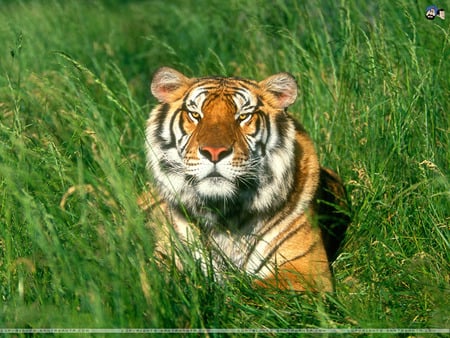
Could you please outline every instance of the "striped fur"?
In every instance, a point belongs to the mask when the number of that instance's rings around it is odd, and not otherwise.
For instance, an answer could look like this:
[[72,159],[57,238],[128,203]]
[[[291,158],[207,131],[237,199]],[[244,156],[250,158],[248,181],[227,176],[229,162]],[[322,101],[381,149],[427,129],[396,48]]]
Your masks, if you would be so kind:
[[198,236],[206,238],[218,271],[226,263],[230,263],[256,276],[259,284],[269,283],[279,287],[300,290],[310,289],[332,291],[332,281],[328,258],[336,254],[325,251],[324,236],[335,250],[339,244],[334,241],[337,237],[316,225],[322,210],[331,216],[323,224],[337,223],[340,236],[345,230],[347,220],[332,204],[343,204],[345,193],[337,175],[330,170],[321,168],[312,142],[303,128],[285,111],[297,98],[297,84],[289,73],[276,74],[260,82],[245,79],[216,77],[188,78],[173,69],[163,67],[155,73],[151,87],[152,93],[160,102],[151,113],[146,130],[146,145],[148,166],[152,172],[167,215],[170,219],[180,240],[185,243]]

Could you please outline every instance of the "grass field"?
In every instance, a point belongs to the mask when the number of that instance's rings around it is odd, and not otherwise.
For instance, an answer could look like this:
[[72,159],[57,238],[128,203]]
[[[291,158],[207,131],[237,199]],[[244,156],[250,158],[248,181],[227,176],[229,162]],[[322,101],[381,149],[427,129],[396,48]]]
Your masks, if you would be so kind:
[[[384,0],[372,3],[349,1],[223,1],[219,0],[141,1],[21,1],[0,2],[0,181],[0,328],[425,328],[450,328],[450,189],[449,176],[450,48],[450,20],[427,20],[424,16],[428,1]],[[153,257],[154,241],[147,223],[149,216],[137,204],[138,197],[152,181],[145,167],[144,142],[145,121],[154,102],[149,92],[150,75],[161,65],[171,66],[191,76],[222,74],[262,79],[281,70],[293,73],[299,81],[300,97],[291,109],[310,132],[323,164],[336,169],[345,181],[352,203],[352,220],[342,252],[334,264],[336,292],[326,296],[254,290],[248,277],[236,272],[222,285],[203,275],[188,256],[184,263],[187,267],[183,273],[170,266],[158,267]]]

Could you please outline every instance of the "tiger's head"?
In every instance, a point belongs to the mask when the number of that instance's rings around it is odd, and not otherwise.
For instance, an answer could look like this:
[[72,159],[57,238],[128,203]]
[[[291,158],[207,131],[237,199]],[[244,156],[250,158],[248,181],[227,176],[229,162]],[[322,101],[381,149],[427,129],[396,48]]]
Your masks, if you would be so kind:
[[211,207],[215,208],[225,216],[234,212],[236,208],[251,213],[264,213],[275,207],[287,198],[293,179],[295,128],[293,120],[286,112],[286,108],[294,102],[297,96],[297,85],[293,76],[287,73],[279,73],[259,82],[247,79],[220,77],[189,78],[172,68],[163,67],[155,73],[151,86],[151,92],[160,103],[152,111],[146,128],[146,142],[148,166],[152,171],[162,197],[173,205],[179,205],[194,213],[201,213]]

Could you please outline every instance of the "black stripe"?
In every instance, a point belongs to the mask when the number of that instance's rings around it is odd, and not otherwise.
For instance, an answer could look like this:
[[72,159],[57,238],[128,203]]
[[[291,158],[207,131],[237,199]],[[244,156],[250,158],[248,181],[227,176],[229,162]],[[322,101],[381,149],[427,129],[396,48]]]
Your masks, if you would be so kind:
[[[267,254],[265,258],[258,268],[255,271],[255,273],[258,273],[267,263],[283,244],[288,240],[297,234],[303,228],[304,228],[306,221],[299,226],[295,229],[289,232],[278,244],[273,247],[271,251]],[[311,248],[307,248],[309,249],[304,253],[296,257],[299,258],[305,255],[310,252]]]
[[[265,126],[263,126],[267,132],[267,134],[266,139],[263,141],[265,145],[266,143],[267,145],[268,139],[269,141],[272,135],[271,128],[272,128],[270,119],[268,115],[261,110],[258,109],[259,117],[260,115],[263,119]],[[264,148],[264,152],[265,154],[265,150]]]
[[166,103],[160,105],[158,110],[156,112],[156,122],[155,124],[159,127],[153,133],[155,137],[159,142],[160,146],[161,144],[161,149],[171,148],[169,147],[171,146],[167,147],[166,139],[163,139],[161,133],[158,132],[159,129],[160,131],[163,125],[164,125],[170,109],[170,105]]
[[209,77],[204,77],[196,79],[198,80],[195,84],[196,86],[200,86],[211,83],[213,85],[217,85],[217,82],[221,83],[227,82],[238,81],[244,84],[249,85],[255,88],[259,85],[253,80],[243,78],[239,77],[234,77],[212,76],[207,76]]
[[[194,89],[190,90],[185,96],[183,100],[182,109],[186,111],[192,111],[188,107],[187,101],[189,97],[190,98],[191,94]],[[194,101],[197,97],[204,93],[208,94],[208,90],[204,90],[199,93],[194,98],[190,99],[190,105],[191,104],[195,106],[195,108],[198,108],[196,103]]]
[[160,128],[163,124],[165,120],[165,118],[166,118],[170,108],[170,105],[166,103],[164,103],[158,107],[158,109],[156,112],[156,123]]
[[261,132],[261,120],[259,116],[259,114],[255,114],[257,117],[256,121],[254,122],[255,124],[255,132],[247,135],[248,136],[255,138],[256,138],[256,135]]
[[296,256],[291,259],[288,260],[280,265],[279,268],[286,264],[290,263],[305,256],[311,252],[317,245],[317,242],[314,242],[306,251]]
[[203,102],[203,104],[201,108],[203,108],[203,106],[207,101],[209,102],[218,97],[222,94],[220,93],[208,93],[208,95]]
[[[263,241],[268,232],[286,217],[291,211],[289,208],[288,212],[282,212],[279,214],[275,216],[277,216],[275,219],[273,218],[268,222],[261,228],[259,233],[254,236],[258,236],[258,240],[254,242],[252,246],[249,249],[249,253],[246,258],[244,262],[245,265],[248,264],[250,258],[259,242]],[[275,213],[276,211],[277,210],[272,211]]]
[[[171,148],[176,148],[176,140],[173,128],[175,121],[176,117],[179,115],[182,110],[178,108],[173,114],[170,119],[169,126],[170,134],[170,138],[168,142],[164,142],[164,141],[160,135],[158,135],[158,138],[162,143],[161,149],[164,150],[173,149]],[[162,130],[162,125],[158,125]]]
[[[185,132],[184,125],[184,120],[182,116],[180,116],[178,124],[178,126],[181,131],[183,136],[188,134]],[[187,142],[183,147],[180,148],[180,150],[182,153],[187,145]],[[183,112],[180,112],[180,114],[183,114]],[[178,140],[175,141],[178,142]]]
[[230,80],[238,81],[244,83],[253,87],[254,88],[258,87],[258,85],[255,81],[243,78],[237,77],[231,77]]
[[171,172],[179,172],[179,165],[171,161],[169,161],[164,157],[163,157],[158,161],[160,169],[166,173]]
[[291,119],[289,119],[287,115],[283,114],[277,114],[275,118],[276,122],[275,123],[279,136],[279,142],[277,142],[278,148],[285,148],[286,146],[286,141],[287,143],[288,139],[286,136],[288,130],[291,125]]
[[241,87],[230,87],[230,88],[235,91],[234,92],[233,94],[237,94],[244,98],[244,99],[248,99],[248,96],[244,94],[251,92],[249,90],[245,88],[245,89]]

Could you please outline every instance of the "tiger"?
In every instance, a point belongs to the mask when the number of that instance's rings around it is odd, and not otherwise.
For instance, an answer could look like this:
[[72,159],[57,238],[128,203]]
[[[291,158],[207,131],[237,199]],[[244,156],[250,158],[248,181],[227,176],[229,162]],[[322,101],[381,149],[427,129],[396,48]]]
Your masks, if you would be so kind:
[[[275,74],[259,82],[247,78],[214,76],[190,78],[172,68],[162,67],[155,72],[151,84],[151,92],[158,102],[151,112],[145,128],[146,160],[161,202],[161,209],[171,225],[179,244],[188,246],[196,238],[200,238],[211,254],[214,269],[220,275],[227,263],[251,276],[257,286],[300,291],[308,290],[330,292],[335,288],[330,265],[337,253],[349,222],[345,189],[340,178],[334,171],[320,166],[313,142],[304,128],[286,109],[296,101],[298,93],[295,77],[286,72]],[[162,253],[173,241],[167,240],[171,233],[167,231],[157,241]]]

